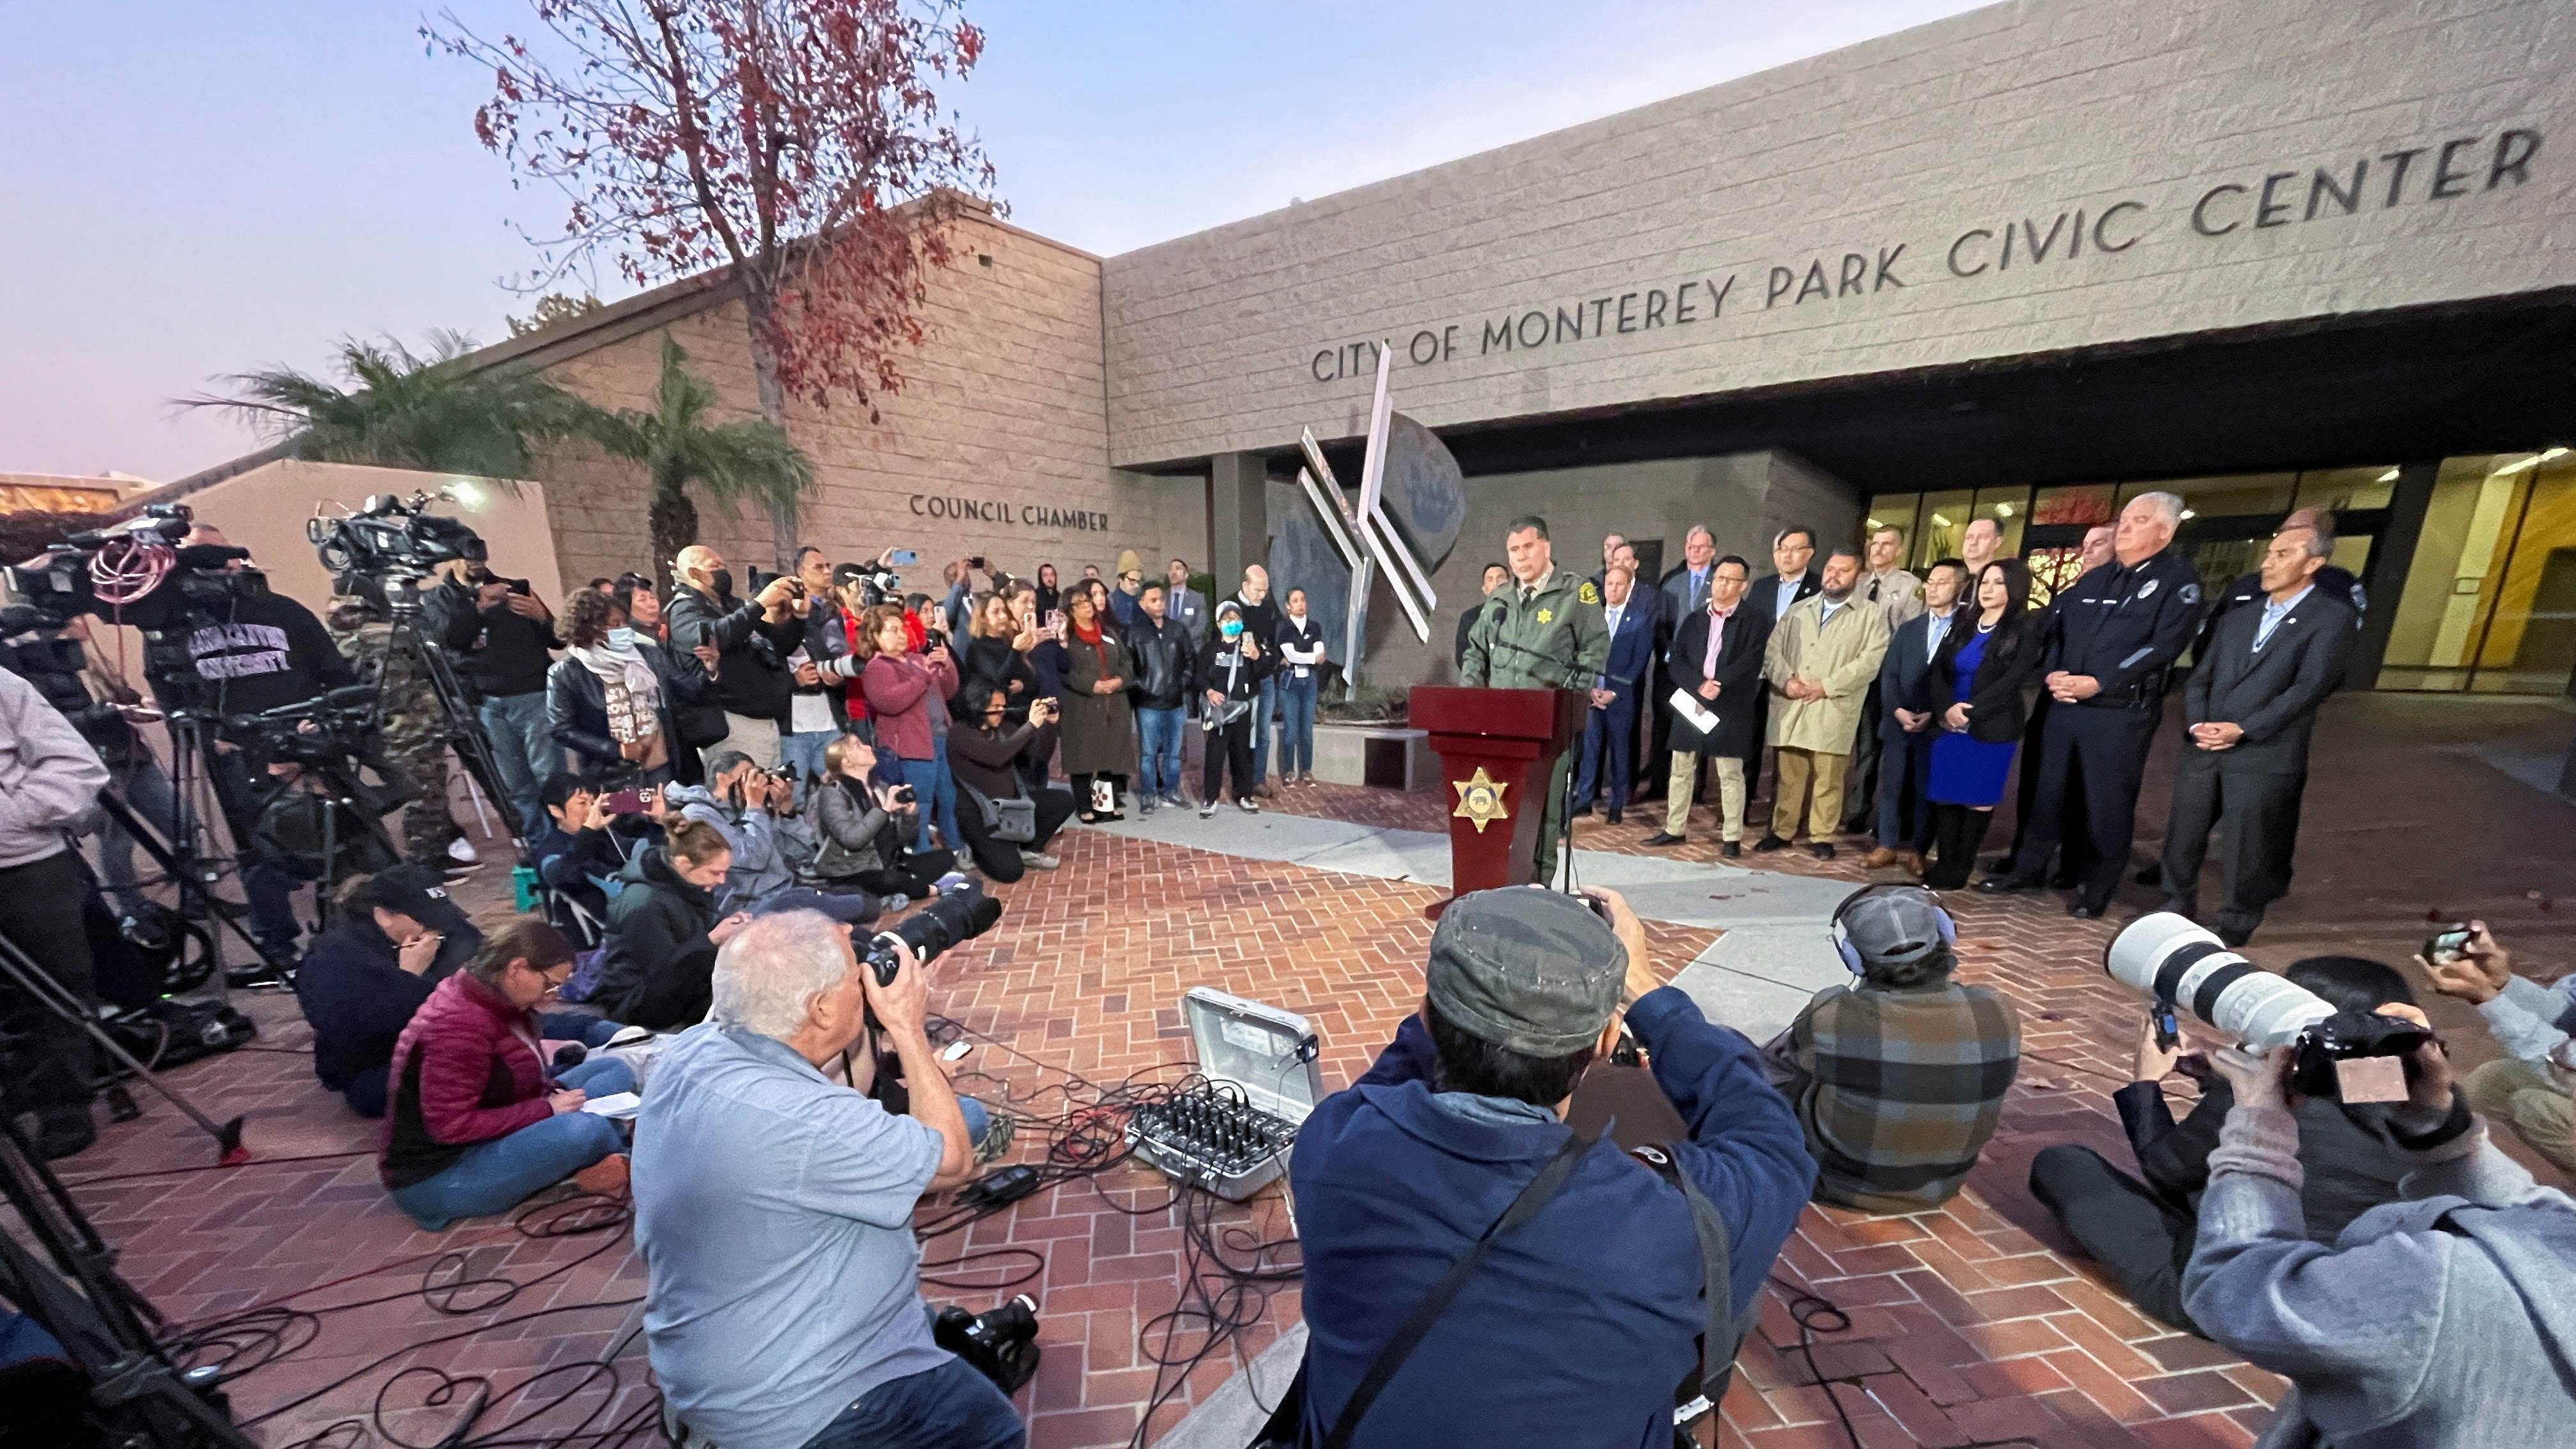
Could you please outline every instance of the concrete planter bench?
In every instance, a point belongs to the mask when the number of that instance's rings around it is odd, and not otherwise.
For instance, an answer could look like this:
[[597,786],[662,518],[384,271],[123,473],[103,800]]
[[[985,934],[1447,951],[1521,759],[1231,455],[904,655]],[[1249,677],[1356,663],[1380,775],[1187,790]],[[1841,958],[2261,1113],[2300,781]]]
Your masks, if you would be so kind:
[[[1314,774],[1318,780],[1336,784],[1363,785],[1407,791],[1432,788],[1440,779],[1438,759],[1427,746],[1427,731],[1388,724],[1341,724],[1318,721],[1315,727]],[[1281,768],[1280,732],[1274,726],[1271,759],[1274,772]]]

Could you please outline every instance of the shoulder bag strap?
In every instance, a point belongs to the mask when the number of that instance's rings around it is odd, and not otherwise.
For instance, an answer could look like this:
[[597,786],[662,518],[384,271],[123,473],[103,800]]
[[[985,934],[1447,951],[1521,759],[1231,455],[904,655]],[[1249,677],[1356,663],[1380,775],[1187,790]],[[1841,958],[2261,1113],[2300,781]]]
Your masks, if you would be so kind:
[[1666,1150],[1653,1146],[1636,1148],[1632,1154],[1680,1190],[1688,1206],[1701,1253],[1706,1317],[1702,1346],[1701,1392],[1712,1408],[1722,1400],[1731,1380],[1736,1354],[1755,1317],[1754,1308],[1739,1316],[1732,1307],[1731,1252],[1726,1225],[1715,1207]]
[[1499,1217],[1416,1307],[1377,1356],[1322,1441],[1323,1449],[1343,1449],[1370,1407],[1480,1266],[1495,1239],[1537,1215],[1561,1190],[1583,1155],[1596,1141],[1569,1133],[1568,1139]]

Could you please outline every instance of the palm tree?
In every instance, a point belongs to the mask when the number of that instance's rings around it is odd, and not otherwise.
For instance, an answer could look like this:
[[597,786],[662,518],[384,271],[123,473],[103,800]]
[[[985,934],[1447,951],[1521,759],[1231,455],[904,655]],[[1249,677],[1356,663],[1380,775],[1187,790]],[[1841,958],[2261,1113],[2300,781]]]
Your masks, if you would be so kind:
[[424,356],[389,338],[381,342],[345,339],[337,349],[340,384],[284,366],[233,375],[234,396],[203,395],[180,399],[182,406],[219,408],[236,413],[300,458],[482,476],[508,484],[531,473],[535,446],[585,434],[592,408],[524,366],[477,367],[471,360],[475,343],[460,332],[434,331]]
[[644,464],[650,480],[648,527],[656,572],[666,586],[675,553],[698,539],[698,514],[693,488],[729,518],[738,517],[742,502],[755,502],[777,519],[790,520],[816,484],[812,462],[777,424],[758,416],[727,422],[711,421],[720,398],[714,385],[688,369],[686,351],[666,333],[653,409],[594,413],[586,432],[608,453]]

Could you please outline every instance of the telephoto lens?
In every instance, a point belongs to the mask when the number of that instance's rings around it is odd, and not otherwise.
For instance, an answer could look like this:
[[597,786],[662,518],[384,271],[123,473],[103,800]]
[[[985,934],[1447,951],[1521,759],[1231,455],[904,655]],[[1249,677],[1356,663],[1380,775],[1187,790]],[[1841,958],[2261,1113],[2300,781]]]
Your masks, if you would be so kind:
[[880,985],[891,985],[901,966],[895,944],[907,945],[925,966],[943,952],[990,929],[1001,916],[1001,906],[984,892],[979,882],[961,873],[951,873],[933,884],[931,899],[922,909],[870,940],[864,954]]
[[2161,911],[2143,916],[2118,933],[2105,951],[2106,973],[2161,1006],[2187,1012],[2257,1056],[2284,1044],[2296,1048],[2288,1086],[2304,1095],[2352,1101],[2402,1099],[2404,1074],[2391,1075],[2383,1065],[2367,1076],[2344,1065],[2372,1058],[2409,1058],[2431,1035],[2413,1022],[2366,1012],[2340,1011],[2293,981],[2255,966],[2185,916]]

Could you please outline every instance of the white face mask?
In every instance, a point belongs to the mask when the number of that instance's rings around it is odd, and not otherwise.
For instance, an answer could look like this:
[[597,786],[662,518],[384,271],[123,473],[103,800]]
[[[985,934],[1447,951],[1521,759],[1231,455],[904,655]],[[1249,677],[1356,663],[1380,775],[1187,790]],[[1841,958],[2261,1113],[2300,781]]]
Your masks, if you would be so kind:
[[635,631],[630,627],[617,627],[606,630],[606,641],[611,648],[622,652],[633,648],[635,640]]

